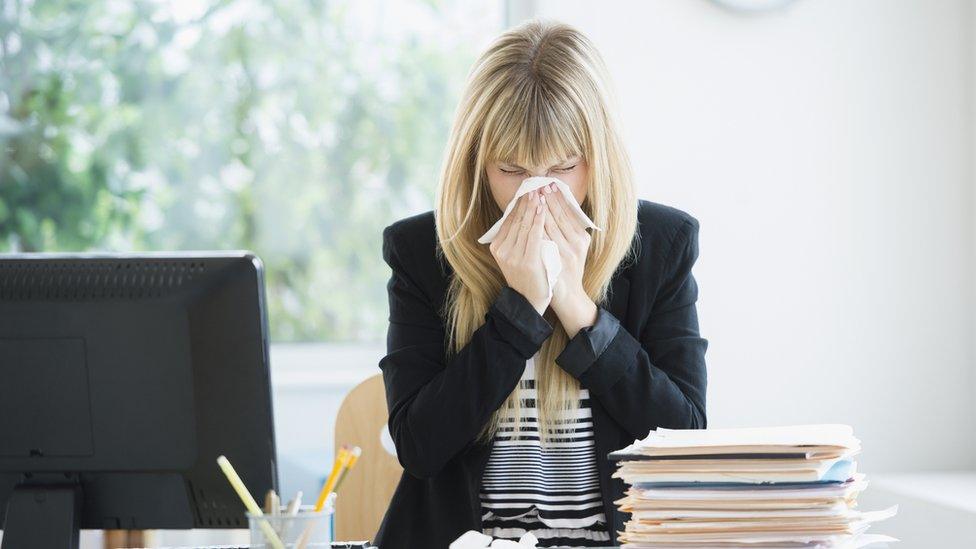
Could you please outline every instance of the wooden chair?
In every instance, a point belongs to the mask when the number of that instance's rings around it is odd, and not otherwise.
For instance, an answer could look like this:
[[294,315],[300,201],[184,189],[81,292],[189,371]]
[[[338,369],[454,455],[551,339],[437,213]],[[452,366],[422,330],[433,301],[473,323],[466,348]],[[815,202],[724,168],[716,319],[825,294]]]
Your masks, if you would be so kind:
[[103,545],[105,549],[115,549],[135,547],[147,547],[154,544],[154,540],[153,531],[119,530],[104,530],[104,543]]
[[335,449],[343,444],[362,447],[362,454],[354,468],[347,474],[336,499],[335,522],[335,540],[374,540],[383,517],[403,470],[396,457],[386,450],[380,439],[387,429],[388,413],[382,376],[378,374],[369,378],[352,389],[342,401],[336,420],[335,435]]

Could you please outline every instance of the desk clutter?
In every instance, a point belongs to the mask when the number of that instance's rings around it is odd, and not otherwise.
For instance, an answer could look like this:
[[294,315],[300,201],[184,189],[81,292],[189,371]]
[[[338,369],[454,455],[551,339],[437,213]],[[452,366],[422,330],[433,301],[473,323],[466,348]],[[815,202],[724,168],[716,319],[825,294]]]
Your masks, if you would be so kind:
[[279,495],[273,490],[267,491],[263,510],[258,504],[228,459],[222,455],[217,458],[217,464],[244,505],[250,528],[252,546],[269,547],[273,549],[325,547],[366,547],[368,542],[333,542],[332,537],[332,522],[338,490],[346,476],[356,463],[362,452],[360,447],[348,447],[343,445],[338,452],[331,471],[322,488],[314,506],[302,506],[302,491],[283,506]]
[[529,532],[522,535],[518,541],[499,539],[494,539],[490,536],[474,530],[468,530],[451,543],[448,549],[480,549],[484,548],[495,549],[536,549],[538,541],[535,535]]
[[[329,543],[317,543],[309,544],[309,549],[379,549],[367,542],[331,542]],[[166,547],[148,548],[132,548],[135,549],[266,549],[265,544],[255,545],[235,545],[219,545],[197,546]]]
[[645,438],[608,456],[619,465],[613,476],[630,485],[625,496],[615,502],[620,510],[631,515],[624,532],[618,533],[623,549],[742,546],[760,549],[795,547],[814,548],[860,547],[872,543],[898,540],[885,536],[864,534],[871,524],[894,515],[898,506],[870,513],[857,510],[856,496],[868,486],[866,476],[858,472],[855,457],[861,450],[860,442],[847,425],[807,425],[769,428],[686,430],[656,429]]

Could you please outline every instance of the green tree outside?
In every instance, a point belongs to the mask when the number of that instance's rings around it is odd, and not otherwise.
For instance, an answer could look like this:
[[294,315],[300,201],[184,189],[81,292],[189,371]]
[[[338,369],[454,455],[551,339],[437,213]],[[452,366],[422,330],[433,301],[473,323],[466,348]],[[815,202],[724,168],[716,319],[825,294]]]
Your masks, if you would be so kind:
[[134,1],[0,1],[0,252],[42,251],[251,249],[265,261],[273,341],[381,341],[386,327],[386,268],[380,257],[381,229],[395,219],[430,208],[442,152],[457,96],[476,53],[502,27],[500,1],[401,1],[213,0],[194,2]]

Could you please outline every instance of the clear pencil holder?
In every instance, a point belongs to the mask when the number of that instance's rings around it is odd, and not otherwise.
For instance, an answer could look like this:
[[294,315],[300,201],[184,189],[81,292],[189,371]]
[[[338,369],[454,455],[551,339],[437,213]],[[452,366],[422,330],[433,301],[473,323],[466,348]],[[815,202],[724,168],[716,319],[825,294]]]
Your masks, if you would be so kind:
[[330,548],[332,537],[332,519],[335,507],[329,506],[316,513],[312,506],[303,506],[295,516],[286,515],[286,511],[283,507],[280,514],[257,516],[247,512],[250,534],[250,548],[281,549]]

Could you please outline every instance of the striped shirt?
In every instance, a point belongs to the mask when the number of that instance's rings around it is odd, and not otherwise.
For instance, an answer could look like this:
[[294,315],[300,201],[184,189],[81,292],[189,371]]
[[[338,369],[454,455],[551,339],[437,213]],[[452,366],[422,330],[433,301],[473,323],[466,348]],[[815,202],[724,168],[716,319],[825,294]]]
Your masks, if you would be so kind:
[[516,540],[528,531],[539,539],[538,547],[589,546],[606,546],[611,544],[607,530],[596,460],[592,419],[588,390],[580,388],[578,408],[564,412],[560,423],[575,424],[574,433],[559,432],[544,449],[540,443],[537,422],[534,356],[528,360],[520,383],[521,395],[525,402],[521,416],[520,439],[513,440],[514,418],[502,418],[484,473],[480,496],[484,533],[497,538]]

